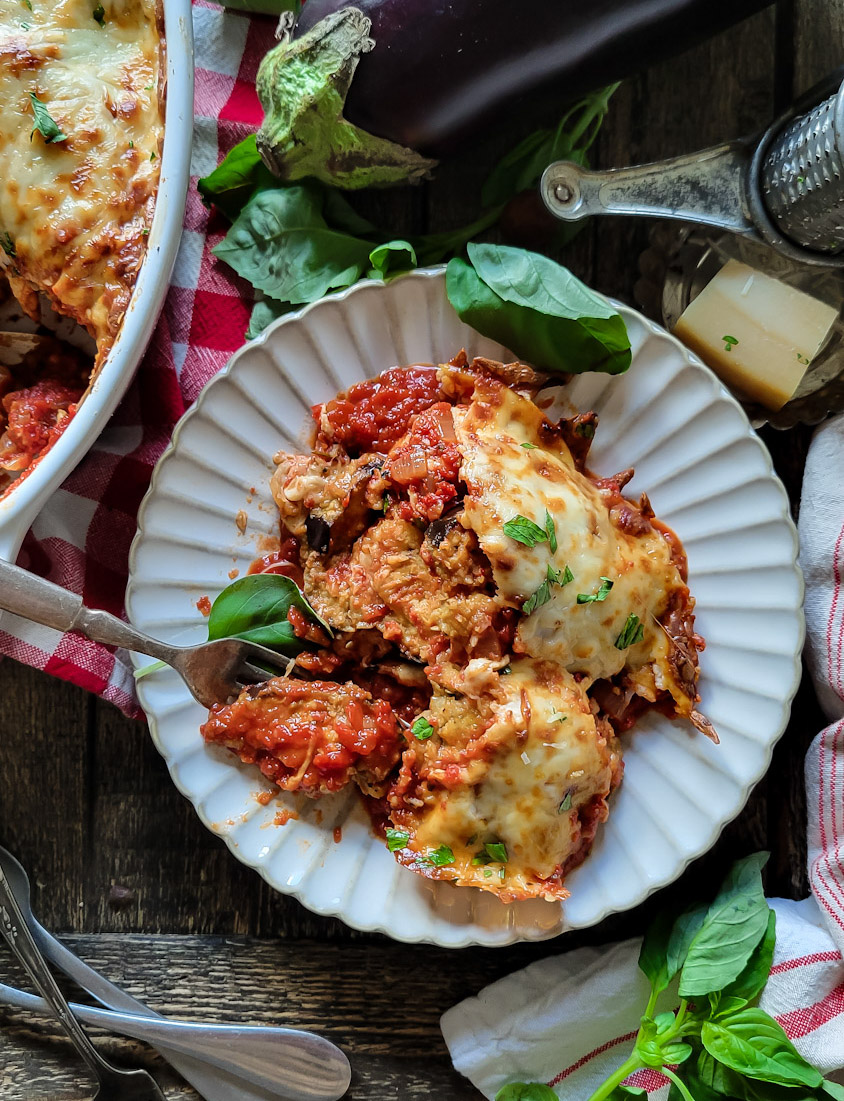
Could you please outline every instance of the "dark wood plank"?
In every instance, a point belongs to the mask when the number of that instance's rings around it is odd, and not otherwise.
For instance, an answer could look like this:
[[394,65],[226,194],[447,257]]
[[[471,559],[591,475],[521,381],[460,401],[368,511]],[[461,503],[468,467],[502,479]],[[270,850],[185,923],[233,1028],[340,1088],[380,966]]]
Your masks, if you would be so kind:
[[84,906],[82,870],[88,839],[87,809],[90,790],[91,761],[89,732],[94,701],[86,692],[7,659],[0,663],[0,836],[6,846],[20,853],[30,869],[39,905],[53,925],[64,928],[78,927]]

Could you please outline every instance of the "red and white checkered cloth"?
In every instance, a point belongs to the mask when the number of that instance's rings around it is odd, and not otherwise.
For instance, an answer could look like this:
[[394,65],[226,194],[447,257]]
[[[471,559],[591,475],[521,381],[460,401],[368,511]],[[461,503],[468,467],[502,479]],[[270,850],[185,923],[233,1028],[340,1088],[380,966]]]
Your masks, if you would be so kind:
[[[844,1066],[844,734],[844,479],[844,415],[826,422],[816,433],[807,461],[800,512],[801,563],[806,581],[807,657],[819,698],[830,723],[814,740],[806,760],[809,866],[812,896],[800,902],[772,900],[777,914],[777,943],[773,969],[761,1001],[762,1007],[776,1017],[804,1056],[827,1075]],[[637,965],[639,939],[611,946],[582,949],[537,963],[503,979],[446,1012],[441,1023],[455,1066],[489,1098],[510,1081],[543,1081],[568,1101],[584,1101],[628,1056],[649,988]],[[655,1071],[639,1071],[627,1083],[647,1090],[651,1101],[666,1101],[669,1083]]]
[[[228,228],[219,215],[209,215],[195,188],[196,179],[211,172],[231,147],[256,129],[264,117],[254,89],[259,62],[274,42],[275,19],[227,12],[206,0],[194,0],[193,14],[196,49],[196,83],[194,143],[184,232],[163,314],[131,389],[89,454],[45,506],[27,536],[18,561],[23,566],[83,596],[86,605],[123,614],[129,549],[136,527],[136,512],[147,488],[153,466],[170,439],[174,425],[207,382],[243,342],[253,300],[252,288],[210,254]],[[129,715],[140,716],[128,656],[84,639],[6,617],[0,636],[0,653],[64,678],[110,700]]]

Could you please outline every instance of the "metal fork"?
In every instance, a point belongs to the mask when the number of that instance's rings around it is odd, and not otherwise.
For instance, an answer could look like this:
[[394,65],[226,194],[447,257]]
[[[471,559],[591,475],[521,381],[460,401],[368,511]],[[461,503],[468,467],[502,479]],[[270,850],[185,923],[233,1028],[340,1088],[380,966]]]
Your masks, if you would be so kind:
[[196,700],[206,708],[225,703],[238,694],[243,685],[266,681],[273,673],[262,667],[281,672],[287,669],[288,661],[269,648],[244,640],[227,638],[190,646],[174,646],[153,638],[105,611],[85,608],[80,596],[0,559],[0,609],[60,631],[76,631],[94,641],[143,653],[166,663],[178,672]]
[[24,967],[38,990],[51,1007],[60,1023],[98,1083],[94,1098],[100,1101],[167,1101],[150,1074],[143,1070],[120,1070],[105,1060],[95,1048],[71,1011],[36,943],[28,928],[3,870],[0,865],[0,929],[18,959]]

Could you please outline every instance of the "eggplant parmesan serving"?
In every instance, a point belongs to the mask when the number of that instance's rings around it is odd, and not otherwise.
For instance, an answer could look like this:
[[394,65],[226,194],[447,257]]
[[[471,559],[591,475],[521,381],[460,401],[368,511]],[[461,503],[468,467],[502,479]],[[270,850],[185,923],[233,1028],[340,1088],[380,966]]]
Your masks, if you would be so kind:
[[704,643],[696,633],[684,549],[673,532],[657,520],[645,495],[634,501],[623,495],[632,469],[605,478],[590,471],[587,457],[598,419],[591,411],[553,423],[543,411],[545,378],[521,363],[503,364],[459,354],[448,365],[392,368],[314,408],[315,432],[311,454],[278,453],[271,488],[281,516],[281,548],[257,565],[294,580],[303,594],[286,616],[302,648],[287,674],[244,689],[236,700],[212,709],[202,735],[255,765],[280,788],[319,797],[356,784],[396,860],[421,875],[494,892],[505,902],[528,898],[565,899],[565,876],[585,858],[621,777],[623,735],[647,708],[689,722],[717,741],[713,728],[697,709],[698,655]]
[[38,325],[46,310],[73,319],[89,333],[96,345],[94,360],[80,363],[75,353],[0,357],[0,493],[35,461],[62,431],[115,339],[145,255],[158,183],[162,133],[162,41],[157,0],[0,0],[0,261],[0,301],[13,295],[26,315]]

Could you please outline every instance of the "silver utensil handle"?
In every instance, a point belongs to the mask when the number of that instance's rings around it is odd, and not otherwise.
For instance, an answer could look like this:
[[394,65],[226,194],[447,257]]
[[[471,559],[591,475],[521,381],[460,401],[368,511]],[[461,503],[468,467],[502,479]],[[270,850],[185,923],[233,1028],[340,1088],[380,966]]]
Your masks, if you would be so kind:
[[108,1069],[72,1013],[44,959],[41,955],[16,901],[2,867],[0,867],[0,928],[15,955],[26,970],[34,984],[50,1007],[86,1064],[97,1075]]
[[81,597],[13,564],[0,560],[0,609],[60,631],[77,631],[94,641],[144,653],[169,663],[175,648],[150,637],[105,611],[88,609],[83,604]]
[[[283,1096],[291,1101],[337,1101],[348,1089],[350,1074],[349,1062],[336,1046],[315,1034],[280,1028],[222,1026],[127,1014],[71,1003],[69,1008],[78,1019],[88,1024],[150,1043],[177,1067],[172,1057],[193,1057],[207,1060],[206,1073],[212,1066],[241,1079],[242,1101],[248,1096],[248,1086],[252,1085],[272,1096]],[[41,999],[0,983],[0,1003],[37,1013],[49,1012],[49,1006]]]
[[547,209],[556,217],[565,221],[575,221],[588,216],[607,214],[644,215],[687,220],[719,227],[743,234],[756,234],[745,200],[744,177],[750,161],[748,145],[741,141],[734,141],[691,154],[659,162],[603,171],[590,171],[572,162],[556,162],[545,170],[539,187]]

